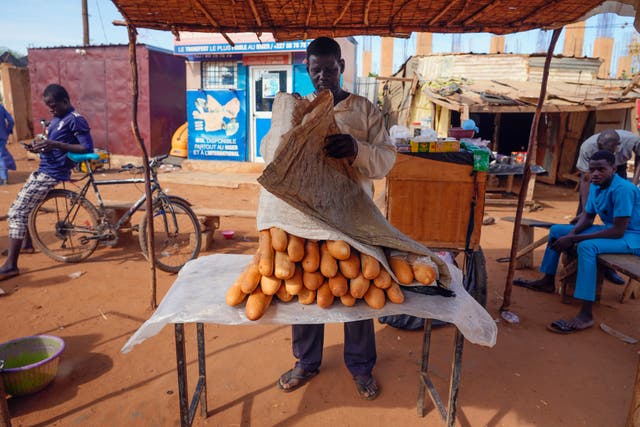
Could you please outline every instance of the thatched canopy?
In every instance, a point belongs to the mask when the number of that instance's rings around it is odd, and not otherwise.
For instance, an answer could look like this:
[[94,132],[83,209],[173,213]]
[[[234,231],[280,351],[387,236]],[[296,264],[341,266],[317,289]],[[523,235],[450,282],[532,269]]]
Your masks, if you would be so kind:
[[[127,21],[137,27],[173,31],[190,31],[232,33],[243,32],[272,33],[277,41],[306,39],[324,35],[336,37],[355,35],[371,35],[407,37],[413,32],[487,32],[502,34],[541,28],[545,29],[556,28],[580,20],[595,8],[603,4],[602,0],[374,0],[135,0],[112,0]],[[606,4],[634,4],[636,0],[623,0]]]

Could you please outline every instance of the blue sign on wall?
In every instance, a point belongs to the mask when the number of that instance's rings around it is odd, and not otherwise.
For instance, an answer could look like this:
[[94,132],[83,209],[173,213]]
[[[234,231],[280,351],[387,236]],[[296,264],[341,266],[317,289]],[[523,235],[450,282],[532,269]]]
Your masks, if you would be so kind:
[[222,160],[245,161],[247,155],[246,102],[246,91],[242,90],[228,89],[224,90],[209,90],[187,91],[188,137],[188,158],[203,160]]
[[282,52],[305,51],[311,41],[290,41],[286,42],[265,42],[261,43],[257,42],[237,43],[233,46],[226,44],[208,44],[186,45],[178,45],[174,46],[174,53],[181,55],[193,55],[219,53],[250,53],[273,52]]

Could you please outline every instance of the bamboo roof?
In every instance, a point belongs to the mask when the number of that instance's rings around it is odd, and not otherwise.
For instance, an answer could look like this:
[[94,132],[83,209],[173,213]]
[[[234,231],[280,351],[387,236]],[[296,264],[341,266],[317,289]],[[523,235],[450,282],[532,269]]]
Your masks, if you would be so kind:
[[[540,90],[540,82],[524,81],[495,80],[488,81],[476,81],[460,88],[460,93],[444,96],[435,93],[427,87],[423,87],[424,93],[436,103],[449,109],[461,110],[464,105],[471,112],[501,112],[514,113],[523,112],[534,113]],[[583,83],[560,81],[548,81],[547,94],[542,110],[544,112],[572,112],[596,110],[632,108],[635,104],[635,100],[640,98],[640,92],[633,90],[622,96],[623,89],[628,85],[630,81],[618,80],[608,80]]]
[[[235,33],[239,32],[272,33],[277,41],[309,39],[323,35],[337,37],[356,35],[371,35],[407,37],[413,32],[487,32],[503,34],[539,28],[547,29],[556,28],[577,21],[602,4],[602,0],[365,0],[117,0],[112,0],[127,22],[137,27],[171,31],[175,34],[180,31]],[[636,0],[622,0],[605,3],[630,4]]]

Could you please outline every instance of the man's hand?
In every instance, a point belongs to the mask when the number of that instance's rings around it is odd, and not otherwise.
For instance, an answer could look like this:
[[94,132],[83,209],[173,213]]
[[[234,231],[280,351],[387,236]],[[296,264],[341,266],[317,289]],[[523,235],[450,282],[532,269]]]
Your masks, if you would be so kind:
[[58,142],[46,139],[36,139],[31,145],[31,151],[35,153],[39,153],[48,152],[58,147]]
[[358,151],[358,146],[356,141],[350,134],[334,134],[326,137],[325,141],[326,143],[324,148],[327,156],[335,158],[346,158],[351,162],[355,161]]
[[549,244],[550,248],[558,252],[561,252],[566,250],[573,246],[574,243],[571,235],[566,235],[568,236],[564,236]]

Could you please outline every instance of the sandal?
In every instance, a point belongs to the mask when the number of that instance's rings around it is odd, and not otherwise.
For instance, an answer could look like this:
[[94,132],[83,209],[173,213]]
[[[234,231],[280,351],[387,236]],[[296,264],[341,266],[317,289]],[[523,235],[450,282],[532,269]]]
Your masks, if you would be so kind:
[[560,334],[570,334],[574,333],[593,327],[594,323],[593,320],[582,322],[581,324],[577,325],[572,324],[568,321],[562,319],[555,321],[548,325],[547,328],[549,331]]
[[[308,381],[319,373],[319,370],[310,371],[308,372],[298,367],[294,367],[282,375],[277,382],[277,385],[280,390],[286,393],[291,392],[305,385]],[[290,384],[289,388],[285,388],[284,384]]]
[[532,281],[516,278],[512,283],[516,286],[526,288],[534,291],[546,293],[555,293],[555,285],[551,284],[552,285],[545,285],[541,286],[534,283],[537,281]]
[[375,381],[373,377],[369,375],[370,376],[358,376],[354,377],[354,381],[356,385],[358,395],[363,399],[368,400],[372,400],[376,399],[379,393],[379,388]]

